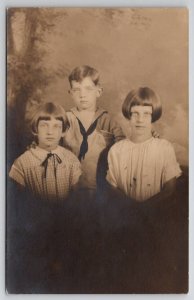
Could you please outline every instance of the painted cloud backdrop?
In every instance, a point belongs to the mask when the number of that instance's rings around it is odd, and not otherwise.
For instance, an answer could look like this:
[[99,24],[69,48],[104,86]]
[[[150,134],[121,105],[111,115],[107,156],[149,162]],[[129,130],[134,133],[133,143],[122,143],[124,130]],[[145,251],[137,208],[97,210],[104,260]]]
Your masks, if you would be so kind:
[[[26,47],[36,39],[37,62],[36,57],[30,63],[36,65],[42,75],[40,82],[32,92],[27,93],[25,99],[27,103],[38,97],[45,101],[56,101],[60,103],[68,110],[73,104],[69,94],[68,74],[75,66],[87,64],[97,68],[101,74],[101,83],[104,89],[103,96],[99,99],[99,104],[112,113],[121,123],[127,135],[131,134],[129,124],[122,116],[121,111],[122,102],[129,90],[141,86],[148,86],[154,89],[160,95],[163,105],[163,116],[157,123],[155,127],[162,137],[169,139],[174,144],[179,162],[184,165],[188,165],[188,43],[187,9],[128,9],[76,9],[55,8],[49,9],[41,8],[29,13],[30,9],[13,9],[9,13],[10,18],[9,29],[9,50],[11,59],[24,56],[31,50]],[[12,106],[16,91],[11,87],[15,84],[10,74],[8,89],[8,104]],[[35,25],[33,29],[33,17]],[[30,35],[34,40],[30,39]]]

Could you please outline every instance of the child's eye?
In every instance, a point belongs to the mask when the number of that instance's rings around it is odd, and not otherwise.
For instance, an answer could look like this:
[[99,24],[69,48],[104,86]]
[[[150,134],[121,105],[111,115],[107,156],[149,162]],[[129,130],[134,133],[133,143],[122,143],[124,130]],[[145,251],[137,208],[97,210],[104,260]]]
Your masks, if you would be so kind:
[[53,128],[60,129],[62,128],[62,125],[57,124],[53,126],[55,127]]
[[84,88],[86,89],[84,90],[89,91],[93,91],[94,89],[94,87],[89,86]]
[[88,92],[92,91],[96,88],[91,86],[88,86],[84,87],[82,89],[80,88],[72,88],[72,92],[77,93],[81,92],[81,89],[83,91],[84,89],[87,93]]
[[136,112],[131,112],[131,116],[136,117],[138,116],[138,113]]
[[47,127],[47,124],[45,123],[40,123],[39,126],[45,128],[43,127]]
[[147,112],[143,114],[145,115],[143,116],[147,117],[151,116],[151,113]]

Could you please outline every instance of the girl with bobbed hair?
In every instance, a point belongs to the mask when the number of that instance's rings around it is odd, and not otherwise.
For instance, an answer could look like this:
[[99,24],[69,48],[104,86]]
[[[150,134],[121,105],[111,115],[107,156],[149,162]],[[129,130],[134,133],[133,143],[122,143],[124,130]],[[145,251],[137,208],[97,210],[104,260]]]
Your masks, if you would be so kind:
[[112,146],[109,152],[108,161],[109,169],[107,175],[107,181],[114,187],[122,191],[129,197],[140,202],[147,200],[156,196],[167,197],[171,195],[175,190],[176,178],[181,175],[181,171],[176,159],[175,153],[172,144],[164,139],[157,139],[152,136],[152,123],[156,122],[162,115],[162,105],[159,97],[153,90],[148,87],[140,87],[129,92],[125,99],[122,107],[122,111],[125,118],[129,120],[131,127],[131,135],[130,139],[126,139],[119,142]]
[[15,161],[10,170],[9,175],[19,186],[25,188],[32,195],[33,195],[39,199],[51,200],[52,201],[65,199],[68,195],[71,189],[78,183],[81,172],[80,163],[76,156],[70,151],[59,145],[60,140],[63,138],[66,131],[69,127],[69,122],[67,118],[65,110],[58,104],[51,102],[46,102],[38,106],[31,117],[31,130],[36,140],[37,144],[35,147],[31,147],[18,158]]

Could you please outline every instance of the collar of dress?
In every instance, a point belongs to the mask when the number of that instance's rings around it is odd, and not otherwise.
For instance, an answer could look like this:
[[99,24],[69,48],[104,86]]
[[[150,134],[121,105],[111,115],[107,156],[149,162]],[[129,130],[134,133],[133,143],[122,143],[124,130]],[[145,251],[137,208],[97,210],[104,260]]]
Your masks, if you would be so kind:
[[48,151],[39,147],[40,146],[36,146],[36,148],[31,148],[30,150],[33,155],[40,160],[41,164],[46,158],[48,153],[50,153],[57,154],[62,161],[63,158],[63,152],[64,148],[60,146],[57,146],[57,148],[51,151]]

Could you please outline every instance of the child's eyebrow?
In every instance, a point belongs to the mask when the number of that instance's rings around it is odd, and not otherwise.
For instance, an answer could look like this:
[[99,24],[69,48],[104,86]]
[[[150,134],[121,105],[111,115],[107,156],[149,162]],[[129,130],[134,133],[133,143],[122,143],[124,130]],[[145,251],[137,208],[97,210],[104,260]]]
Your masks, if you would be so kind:
[[43,121],[41,120],[46,121],[51,120],[51,117],[47,116],[43,117],[41,117],[40,116],[39,121]]

